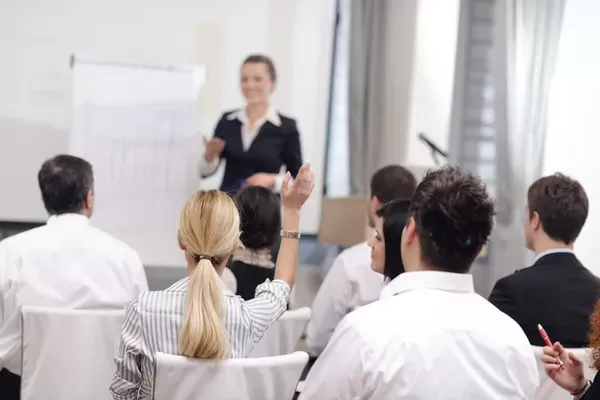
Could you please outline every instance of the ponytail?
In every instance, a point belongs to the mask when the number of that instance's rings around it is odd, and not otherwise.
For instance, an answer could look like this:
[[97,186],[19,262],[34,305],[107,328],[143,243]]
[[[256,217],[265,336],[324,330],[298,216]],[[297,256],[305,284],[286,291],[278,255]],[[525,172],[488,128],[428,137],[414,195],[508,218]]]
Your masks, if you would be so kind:
[[222,320],[225,308],[224,295],[220,278],[209,259],[201,259],[190,278],[187,293],[183,322],[179,338],[179,353],[183,356],[204,359],[225,359],[229,357],[230,347],[228,334],[224,327]]

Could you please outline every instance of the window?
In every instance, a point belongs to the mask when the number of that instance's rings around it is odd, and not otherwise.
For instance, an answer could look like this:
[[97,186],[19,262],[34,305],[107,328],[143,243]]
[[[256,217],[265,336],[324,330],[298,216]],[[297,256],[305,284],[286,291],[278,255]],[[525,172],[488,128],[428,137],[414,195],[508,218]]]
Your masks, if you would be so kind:
[[349,93],[349,53],[350,31],[350,0],[338,0],[336,21],[332,76],[331,81],[331,93],[327,139],[325,170],[325,195],[335,197],[349,196],[350,192],[349,129],[349,117],[348,113],[349,105],[348,97]]

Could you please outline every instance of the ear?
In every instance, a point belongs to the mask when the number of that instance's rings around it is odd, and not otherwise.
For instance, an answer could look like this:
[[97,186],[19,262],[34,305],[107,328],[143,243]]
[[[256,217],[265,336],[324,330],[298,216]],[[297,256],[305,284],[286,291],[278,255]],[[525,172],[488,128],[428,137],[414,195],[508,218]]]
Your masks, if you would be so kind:
[[409,217],[408,223],[406,224],[405,229],[406,244],[410,245],[411,244],[416,241],[417,236],[416,229],[416,223],[414,219],[414,217]]
[[186,249],[186,247],[180,242],[178,242],[178,243],[180,250],[181,250],[185,251]]
[[372,212],[375,216],[376,211],[382,206],[382,202],[376,197],[378,196],[372,196],[371,198]]
[[87,193],[85,201],[85,207],[89,209],[90,209],[93,207],[94,199],[94,195],[93,190],[89,190]]
[[532,225],[533,230],[537,230],[541,229],[541,221],[538,213],[537,212],[533,212],[533,214],[530,220],[530,222]]

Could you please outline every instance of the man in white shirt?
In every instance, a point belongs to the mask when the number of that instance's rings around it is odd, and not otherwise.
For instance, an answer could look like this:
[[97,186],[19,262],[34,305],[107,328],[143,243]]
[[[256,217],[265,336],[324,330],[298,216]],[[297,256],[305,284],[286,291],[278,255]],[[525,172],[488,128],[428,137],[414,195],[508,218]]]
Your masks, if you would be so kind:
[[[306,342],[311,356],[316,357],[324,350],[337,325],[346,314],[360,307],[379,299],[380,293],[384,284],[382,275],[371,269],[371,251],[367,243],[363,242],[344,250],[337,256],[319,289],[312,306],[312,315],[306,330]],[[372,176],[370,184],[370,199],[368,212],[369,224],[373,229],[377,210],[384,204],[396,199],[410,199],[414,193],[417,183],[415,176],[406,168],[396,165],[390,165],[380,169]]]
[[408,221],[402,236],[402,258],[406,271],[389,283],[381,300],[361,308],[346,316],[338,326],[327,347],[309,373],[301,397],[307,399],[362,399],[381,400],[404,399],[419,400],[440,399],[515,400],[532,399],[539,380],[536,363],[527,338],[515,322],[483,298],[474,293],[472,276],[467,273],[493,228],[494,205],[480,179],[457,168],[445,167],[428,173],[419,185],[411,202]]
[[45,207],[50,216],[46,225],[8,238],[0,242],[0,389],[3,399],[19,398],[21,363],[21,347],[20,308],[25,305],[83,309],[125,308],[140,292],[148,290],[147,280],[143,266],[136,252],[124,243],[89,225],[94,203],[92,166],[83,159],[68,155],[59,155],[43,163],[38,175],[38,181]]

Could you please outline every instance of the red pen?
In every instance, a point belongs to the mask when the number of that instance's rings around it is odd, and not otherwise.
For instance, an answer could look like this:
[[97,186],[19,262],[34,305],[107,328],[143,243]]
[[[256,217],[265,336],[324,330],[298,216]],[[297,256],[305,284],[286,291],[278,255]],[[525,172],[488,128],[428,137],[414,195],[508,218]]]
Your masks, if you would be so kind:
[[[551,348],[553,348],[553,344],[550,340],[548,335],[544,329],[539,323],[538,325],[538,329],[542,338],[547,346]],[[560,365],[561,369],[564,369],[563,362],[559,359],[561,358],[557,358],[558,364]]]

